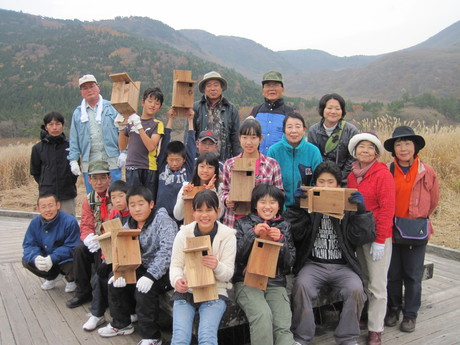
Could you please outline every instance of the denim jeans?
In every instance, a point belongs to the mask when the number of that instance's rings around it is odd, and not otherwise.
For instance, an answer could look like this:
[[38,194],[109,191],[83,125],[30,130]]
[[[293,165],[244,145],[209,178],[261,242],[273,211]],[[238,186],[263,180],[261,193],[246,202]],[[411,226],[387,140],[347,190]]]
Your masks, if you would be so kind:
[[[122,180],[122,170],[120,169],[114,169],[110,170],[111,179],[111,183],[118,180]],[[93,189],[88,179],[88,173],[83,173],[84,177],[84,180],[87,194],[89,194]]]
[[[221,319],[226,309],[226,302],[220,299],[218,300],[210,301],[201,303],[198,308],[199,315],[198,344],[201,345],[218,345],[217,332]],[[171,345],[189,345],[191,341],[193,324],[196,308],[185,300],[175,300],[173,308],[173,333]]]

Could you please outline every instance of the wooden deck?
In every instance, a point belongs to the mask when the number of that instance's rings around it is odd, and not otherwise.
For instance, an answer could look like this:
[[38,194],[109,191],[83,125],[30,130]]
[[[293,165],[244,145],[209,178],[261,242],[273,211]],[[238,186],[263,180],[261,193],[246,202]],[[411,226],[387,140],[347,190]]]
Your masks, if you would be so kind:
[[[129,336],[120,336],[112,338],[102,338],[95,332],[86,332],[81,328],[87,317],[89,304],[70,310],[65,305],[65,301],[72,296],[64,292],[64,282],[60,282],[55,289],[47,291],[40,290],[41,280],[23,268],[21,262],[23,237],[30,219],[0,216],[0,345],[24,345],[29,344],[46,345],[67,344],[71,345],[80,344],[136,344],[141,339],[137,333]],[[386,328],[383,337],[383,343],[387,345],[414,344],[447,344],[460,344],[460,262],[433,254],[427,254],[427,260],[434,262],[434,278],[423,282],[422,306],[420,310],[415,333],[401,333],[397,327]],[[313,345],[335,344],[330,327],[319,327]],[[367,332],[363,331],[358,344],[365,344],[365,336]],[[235,341],[234,345],[242,345]],[[108,312],[105,317],[109,318]]]

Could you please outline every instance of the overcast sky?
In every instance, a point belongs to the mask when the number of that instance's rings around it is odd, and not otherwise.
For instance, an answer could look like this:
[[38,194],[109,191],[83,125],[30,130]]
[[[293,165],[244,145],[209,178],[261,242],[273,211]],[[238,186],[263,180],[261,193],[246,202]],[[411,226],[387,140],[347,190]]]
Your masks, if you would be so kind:
[[84,21],[111,19],[117,16],[144,16],[161,21],[175,29],[201,29],[216,35],[238,36],[253,40],[274,51],[296,49],[319,49],[338,56],[365,55],[373,55],[391,52],[409,47],[422,42],[446,28],[460,19],[460,0],[336,0],[322,1],[302,0],[266,1],[252,0],[215,1],[205,0],[80,0],[0,0],[0,8],[61,19],[78,19]]

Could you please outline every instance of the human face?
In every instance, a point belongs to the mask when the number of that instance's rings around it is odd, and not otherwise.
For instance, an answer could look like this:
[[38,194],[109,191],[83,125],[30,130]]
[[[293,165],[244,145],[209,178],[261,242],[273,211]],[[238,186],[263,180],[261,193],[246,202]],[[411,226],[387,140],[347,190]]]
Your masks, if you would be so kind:
[[55,198],[51,196],[50,197],[42,198],[38,201],[36,208],[44,220],[45,219],[46,221],[50,221],[56,217],[60,208],[60,202],[56,202]]
[[142,101],[143,111],[142,116],[145,117],[151,118],[152,117],[159,112],[162,106],[160,101],[156,98],[152,96],[151,96]]
[[364,141],[359,142],[355,149],[356,151],[356,158],[360,164],[361,168],[363,168],[369,165],[377,157],[377,153],[375,147],[375,145],[371,142],[366,140],[362,140]]
[[176,171],[180,170],[185,162],[185,159],[179,154],[169,154],[166,159],[167,163],[172,171]]
[[290,145],[296,148],[304,137],[306,130],[306,129],[303,125],[302,121],[298,119],[289,117],[286,122],[285,131],[284,133]]
[[198,176],[200,179],[202,184],[207,184],[210,180],[214,174],[218,174],[219,173],[215,171],[215,167],[214,166],[207,163],[208,162],[203,161],[202,163],[198,164],[197,169]]
[[342,110],[339,101],[338,101],[334,99],[330,99],[326,104],[325,108],[323,112],[324,119],[324,123],[327,127],[331,127],[335,126],[342,117]]
[[239,137],[241,146],[243,150],[244,154],[250,155],[256,153],[262,140],[262,138],[255,135],[255,134],[253,135],[240,135]]
[[271,102],[273,103],[274,102],[282,97],[284,92],[284,88],[280,82],[270,81],[269,81],[263,84],[262,91],[263,96]]
[[210,139],[209,140],[208,138],[201,141],[197,141],[197,147],[200,154],[206,153],[209,152],[214,152],[216,151],[218,147],[217,143],[216,143]]
[[395,155],[397,159],[399,164],[403,166],[408,166],[412,165],[414,161],[415,147],[414,143],[410,140],[399,140],[395,141],[394,146]]
[[110,197],[112,204],[116,210],[122,211],[126,209],[127,208],[126,193],[122,191],[114,191],[110,193]]
[[316,181],[315,185],[318,187],[323,187],[336,188],[340,187],[334,175],[330,173],[326,172],[322,172],[319,176]]
[[58,136],[62,134],[63,130],[63,124],[60,122],[54,119],[47,124],[45,126],[46,131],[52,136]]
[[111,178],[109,174],[92,174],[94,175],[89,175],[89,179],[88,177],[89,182],[95,191],[99,194],[105,193],[109,187],[110,186]]
[[138,222],[138,226],[141,227],[145,224],[145,222],[148,218],[154,206],[154,201],[148,202],[143,196],[139,195],[133,195],[129,197],[128,203],[128,207],[132,218]]
[[82,84],[80,87],[81,96],[85,99],[87,103],[93,107],[96,105],[99,100],[99,96],[100,90],[98,85],[94,82],[89,82]]
[[278,201],[274,198],[268,195],[265,195],[257,201],[256,208],[259,217],[265,220],[270,220],[272,219],[278,214],[279,210],[279,206]]
[[200,233],[208,233],[212,230],[217,219],[219,213],[219,209],[215,210],[214,208],[210,207],[203,203],[200,207],[194,210],[193,215],[194,219],[197,223]]
[[205,96],[211,101],[219,99],[222,95],[223,89],[222,91],[222,86],[220,81],[216,79],[211,79],[206,82],[205,87]]

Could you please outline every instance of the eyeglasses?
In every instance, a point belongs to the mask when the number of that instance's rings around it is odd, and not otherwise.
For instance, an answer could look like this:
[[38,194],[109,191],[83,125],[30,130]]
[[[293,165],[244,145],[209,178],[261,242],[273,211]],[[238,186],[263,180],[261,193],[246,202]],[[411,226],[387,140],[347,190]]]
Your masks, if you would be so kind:
[[80,88],[80,90],[88,90],[93,88],[98,84],[94,83],[91,83],[93,84],[86,85],[82,85]]
[[200,142],[200,145],[202,145],[206,147],[212,147],[217,145],[216,143],[212,142],[210,143]]
[[90,178],[92,181],[101,182],[106,181],[108,178],[108,176],[100,176],[96,177],[94,176],[90,176]]
[[282,87],[281,83],[277,82],[266,82],[265,84],[264,82],[263,88],[271,88],[273,89]]

